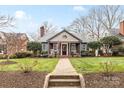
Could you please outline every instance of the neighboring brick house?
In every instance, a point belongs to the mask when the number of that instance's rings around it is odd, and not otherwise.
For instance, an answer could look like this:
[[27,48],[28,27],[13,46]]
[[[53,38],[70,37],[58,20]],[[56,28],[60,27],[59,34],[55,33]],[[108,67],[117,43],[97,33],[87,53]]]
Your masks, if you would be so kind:
[[123,21],[121,22],[120,23],[120,27],[117,29],[111,29],[110,32],[106,33],[105,37],[106,36],[115,36],[119,38],[122,42],[123,46],[124,44],[124,21]]
[[27,43],[29,40],[26,34],[24,33],[10,33],[0,32],[0,53],[3,54],[11,54],[9,55],[16,53],[16,52],[27,51]]

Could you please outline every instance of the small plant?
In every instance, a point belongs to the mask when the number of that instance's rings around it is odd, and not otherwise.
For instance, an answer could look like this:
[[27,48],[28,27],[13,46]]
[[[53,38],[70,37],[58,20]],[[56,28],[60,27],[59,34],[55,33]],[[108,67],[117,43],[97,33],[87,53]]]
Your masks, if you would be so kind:
[[102,70],[102,73],[106,76],[110,76],[114,69],[114,64],[113,66],[112,62],[102,62],[104,63],[100,63],[100,66]]
[[19,64],[18,66],[21,70],[22,71],[25,73],[28,73],[32,71],[35,66],[37,66],[38,62],[39,61],[34,61],[33,63],[23,64]]

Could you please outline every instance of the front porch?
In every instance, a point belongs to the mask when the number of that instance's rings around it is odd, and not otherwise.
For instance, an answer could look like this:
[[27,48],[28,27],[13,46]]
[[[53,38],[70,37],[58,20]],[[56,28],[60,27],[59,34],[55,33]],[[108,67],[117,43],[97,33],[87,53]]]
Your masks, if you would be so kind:
[[78,42],[57,42],[59,43],[55,42],[49,42],[48,47],[48,52],[49,56],[52,55],[63,57],[64,56],[72,56],[77,55],[75,56],[80,56],[81,51],[80,46],[82,45]]

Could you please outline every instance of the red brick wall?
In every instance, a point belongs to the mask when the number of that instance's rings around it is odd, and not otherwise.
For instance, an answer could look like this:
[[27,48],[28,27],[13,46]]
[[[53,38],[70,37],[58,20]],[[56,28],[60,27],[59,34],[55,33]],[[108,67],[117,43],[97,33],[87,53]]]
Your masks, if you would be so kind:
[[123,35],[124,35],[124,21],[120,22],[120,34]]

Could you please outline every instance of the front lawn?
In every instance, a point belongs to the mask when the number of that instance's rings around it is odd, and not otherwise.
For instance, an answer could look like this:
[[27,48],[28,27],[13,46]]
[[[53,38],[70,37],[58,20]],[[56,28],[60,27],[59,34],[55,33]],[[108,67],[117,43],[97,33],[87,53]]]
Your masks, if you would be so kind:
[[77,71],[77,72],[82,73],[94,73],[98,72],[103,71],[103,69],[100,64],[101,63],[108,62],[112,62],[113,70],[115,72],[124,72],[124,57],[85,57],[83,58],[70,58],[70,60],[72,64]]
[[[10,59],[10,61],[13,61],[18,63],[16,64],[2,65],[0,65],[0,72],[1,70],[4,71],[20,71],[21,70],[19,66],[21,66],[18,64],[23,64],[24,66],[24,64],[28,66],[29,65],[36,61],[37,61],[37,63],[36,67],[34,67],[33,71],[38,71],[47,72],[51,72],[55,67],[58,61],[58,58],[22,58],[20,59]],[[5,60],[0,60],[0,62],[7,61]]]

